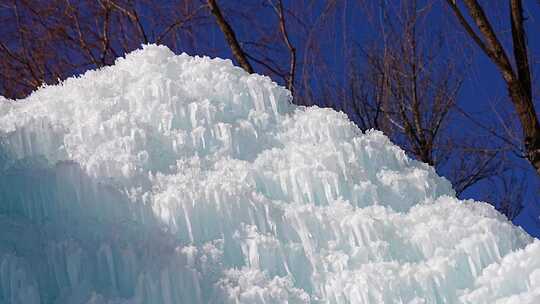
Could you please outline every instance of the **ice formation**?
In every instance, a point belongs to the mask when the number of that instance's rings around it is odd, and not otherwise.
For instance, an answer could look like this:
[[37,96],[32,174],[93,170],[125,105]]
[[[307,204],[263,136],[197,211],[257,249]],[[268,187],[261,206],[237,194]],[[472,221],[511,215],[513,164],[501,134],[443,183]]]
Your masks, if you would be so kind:
[[150,45],[117,60],[115,65],[66,80],[60,85],[41,88],[23,101],[0,101],[0,304],[75,303],[142,303],[161,304],[184,303],[540,303],[540,243],[506,220],[486,203],[456,200],[450,184],[427,165],[409,158],[378,131],[361,132],[342,114],[329,109],[292,106],[289,92],[262,75],[249,75],[226,60],[176,55],[165,47]]

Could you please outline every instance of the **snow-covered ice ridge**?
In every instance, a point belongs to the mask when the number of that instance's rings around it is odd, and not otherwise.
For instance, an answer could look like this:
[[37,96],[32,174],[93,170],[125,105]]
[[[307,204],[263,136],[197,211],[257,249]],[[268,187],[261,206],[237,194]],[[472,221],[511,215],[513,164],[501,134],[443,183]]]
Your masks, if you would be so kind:
[[66,80],[61,85],[44,87],[22,101],[0,101],[0,303],[147,303],[152,304],[205,303],[540,303],[540,243],[506,220],[488,204],[456,199],[448,181],[437,175],[431,167],[411,159],[377,130],[364,134],[343,114],[325,108],[292,106],[290,93],[262,75],[249,75],[226,60],[174,55],[167,47],[150,45],[117,60],[115,65]]

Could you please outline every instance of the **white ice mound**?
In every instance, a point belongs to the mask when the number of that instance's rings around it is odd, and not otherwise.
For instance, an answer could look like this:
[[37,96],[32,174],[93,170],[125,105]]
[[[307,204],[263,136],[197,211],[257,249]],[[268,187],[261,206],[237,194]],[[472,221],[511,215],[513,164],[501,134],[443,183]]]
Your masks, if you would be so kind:
[[509,222],[486,203],[457,201],[448,182],[427,165],[410,159],[377,130],[363,134],[342,114],[329,109],[292,107],[289,92],[266,77],[247,74],[226,60],[174,55],[167,47],[146,46],[109,67],[67,80],[60,85],[42,88],[23,101],[1,101],[0,111],[0,303],[147,303],[151,304],[206,303],[538,303],[540,295],[540,243]]

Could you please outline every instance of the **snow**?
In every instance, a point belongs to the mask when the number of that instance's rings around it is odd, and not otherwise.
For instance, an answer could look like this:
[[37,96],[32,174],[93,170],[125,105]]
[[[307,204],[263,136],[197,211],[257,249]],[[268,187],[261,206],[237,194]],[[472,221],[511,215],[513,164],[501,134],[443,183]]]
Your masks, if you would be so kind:
[[115,65],[66,80],[61,85],[42,87],[23,101],[0,100],[0,303],[147,303],[158,304],[185,303],[538,303],[540,299],[540,243],[512,224],[486,203],[457,200],[450,184],[427,165],[411,159],[378,131],[361,132],[345,115],[326,108],[292,106],[290,93],[262,75],[249,75],[226,60],[175,54],[164,46],[148,45],[116,61]]

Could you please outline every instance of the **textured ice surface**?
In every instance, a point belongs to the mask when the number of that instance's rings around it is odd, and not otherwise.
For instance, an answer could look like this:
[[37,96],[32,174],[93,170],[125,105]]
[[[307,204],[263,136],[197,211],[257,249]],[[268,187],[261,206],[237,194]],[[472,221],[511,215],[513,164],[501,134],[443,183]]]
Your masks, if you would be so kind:
[[247,74],[226,60],[175,55],[165,47],[146,46],[109,67],[67,80],[60,85],[41,88],[23,101],[1,101],[0,109],[0,303],[143,303],[160,304],[183,303],[540,303],[540,245],[485,203],[457,201],[449,183],[426,165],[410,159],[380,132],[372,131],[362,134],[343,114],[328,109],[296,107],[290,104],[290,93],[266,77]]

